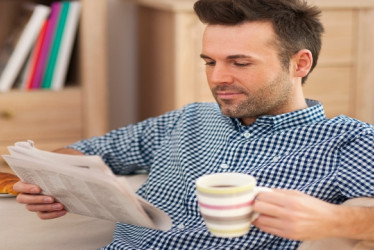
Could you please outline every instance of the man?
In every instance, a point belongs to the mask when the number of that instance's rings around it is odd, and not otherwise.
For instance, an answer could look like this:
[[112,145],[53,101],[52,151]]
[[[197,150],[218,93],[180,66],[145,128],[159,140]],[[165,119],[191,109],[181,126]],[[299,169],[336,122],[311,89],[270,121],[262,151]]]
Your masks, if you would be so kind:
[[[138,194],[169,214],[173,221],[173,228],[166,232],[118,223],[110,249],[296,249],[300,241],[328,237],[345,237],[374,240],[374,208],[338,206],[347,199],[364,196],[374,197],[374,130],[373,126],[342,116],[329,120],[325,118],[322,105],[318,102],[303,99],[302,84],[317,62],[323,28],[318,19],[319,10],[298,0],[202,0],[195,3],[195,10],[201,20],[208,24],[204,33],[201,57],[205,62],[208,83],[218,104],[194,103],[176,111],[113,131],[103,136],[84,140],[59,151],[63,153],[90,154],[100,155],[116,174],[127,174],[137,169],[149,170],[149,177],[146,183],[138,190]],[[210,235],[198,211],[194,183],[197,178],[205,174],[219,172],[239,172],[254,175],[260,186],[274,187],[274,192],[259,194],[253,207],[260,215],[247,235],[236,238],[221,238]],[[27,205],[28,210],[37,212],[40,218],[49,219],[61,216],[66,213],[62,205],[50,197],[39,195],[39,187],[19,182],[14,188],[21,193],[16,200]]]

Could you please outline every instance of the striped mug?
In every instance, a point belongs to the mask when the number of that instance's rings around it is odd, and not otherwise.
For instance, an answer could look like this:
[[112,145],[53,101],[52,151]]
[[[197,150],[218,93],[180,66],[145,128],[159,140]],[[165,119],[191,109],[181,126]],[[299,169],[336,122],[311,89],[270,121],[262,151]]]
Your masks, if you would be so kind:
[[256,179],[251,175],[240,173],[219,173],[215,174],[205,175],[196,180],[196,185],[198,204],[200,212],[209,231],[214,235],[220,237],[236,237],[244,235],[248,233],[252,222],[259,214],[252,212],[252,204],[255,197],[259,192],[267,192],[272,190],[270,188],[260,187],[256,187]]

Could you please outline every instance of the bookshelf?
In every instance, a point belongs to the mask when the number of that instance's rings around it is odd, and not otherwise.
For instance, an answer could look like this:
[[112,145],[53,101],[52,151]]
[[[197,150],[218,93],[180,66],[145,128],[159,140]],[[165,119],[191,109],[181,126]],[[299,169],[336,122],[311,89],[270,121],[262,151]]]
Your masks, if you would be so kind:
[[[139,83],[140,95],[138,104],[141,118],[157,115],[195,101],[213,101],[205,79],[204,66],[199,56],[201,49],[201,38],[204,27],[199,21],[193,12],[192,7],[195,0],[137,0],[139,11]],[[319,100],[324,104],[327,116],[331,117],[342,114],[354,117],[367,122],[374,123],[374,63],[372,59],[374,55],[374,27],[371,22],[374,18],[374,0],[308,0],[320,6],[322,13],[322,21],[325,25],[326,31],[323,37],[323,46],[318,65],[310,76],[304,88],[306,97]]]
[[[4,93],[0,93],[0,154],[7,153],[6,147],[16,141],[31,139],[41,148],[48,150],[55,149],[76,141],[80,139],[102,134],[108,131],[107,119],[108,115],[107,106],[107,60],[106,55],[107,43],[106,26],[107,14],[106,10],[107,6],[106,0],[81,0],[82,6],[81,16],[78,31],[77,41],[74,49],[67,79],[67,87],[60,91],[41,90],[29,91],[14,90]],[[17,17],[17,12],[21,5],[27,2],[36,2],[50,5],[53,1],[25,0],[14,1],[10,0],[1,0],[0,5],[0,43],[2,42],[6,33],[12,26],[12,20]]]

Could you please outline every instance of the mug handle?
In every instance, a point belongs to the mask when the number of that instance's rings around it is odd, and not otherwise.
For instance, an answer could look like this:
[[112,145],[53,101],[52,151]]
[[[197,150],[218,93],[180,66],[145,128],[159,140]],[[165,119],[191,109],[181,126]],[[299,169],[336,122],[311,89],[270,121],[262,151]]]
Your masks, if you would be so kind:
[[[264,187],[255,187],[254,193],[254,197],[256,197],[259,193],[264,192],[272,192],[274,191],[270,188]],[[258,218],[259,214],[260,213],[254,212],[253,211],[252,216],[250,220],[252,222]]]

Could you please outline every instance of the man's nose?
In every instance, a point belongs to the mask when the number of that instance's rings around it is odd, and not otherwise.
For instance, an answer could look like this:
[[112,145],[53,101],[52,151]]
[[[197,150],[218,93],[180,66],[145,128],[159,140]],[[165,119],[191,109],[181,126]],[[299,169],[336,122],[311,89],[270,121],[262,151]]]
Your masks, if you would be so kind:
[[234,80],[233,80],[234,78],[231,71],[229,70],[227,66],[220,64],[216,64],[211,70],[210,79],[212,83],[217,84],[232,84]]

